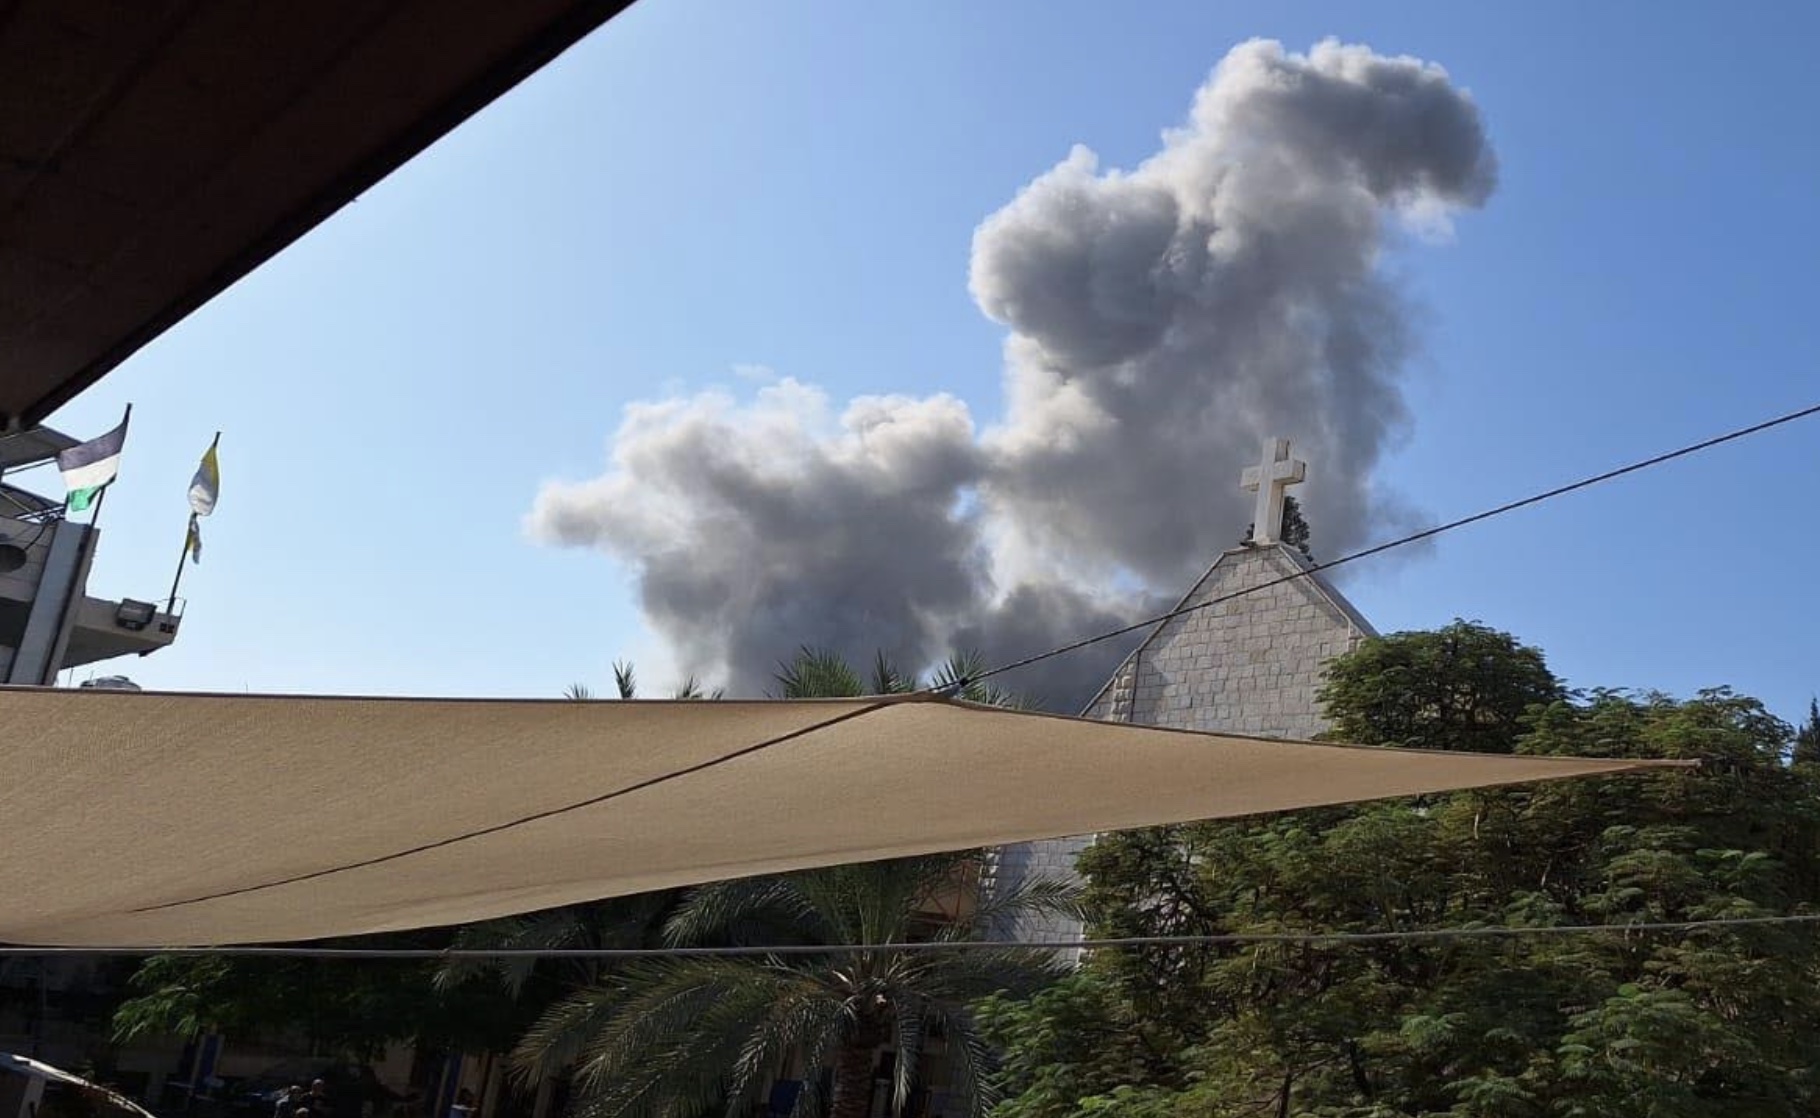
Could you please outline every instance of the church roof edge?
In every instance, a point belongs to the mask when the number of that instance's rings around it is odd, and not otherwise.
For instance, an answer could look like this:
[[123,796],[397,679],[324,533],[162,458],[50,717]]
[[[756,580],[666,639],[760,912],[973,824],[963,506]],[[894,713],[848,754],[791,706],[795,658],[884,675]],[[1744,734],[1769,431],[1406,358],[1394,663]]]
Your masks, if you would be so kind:
[[[1284,557],[1302,573],[1302,581],[1312,584],[1319,596],[1345,617],[1348,623],[1366,637],[1373,638],[1380,636],[1378,631],[1311,561],[1294,548],[1279,541],[1266,544],[1242,543],[1223,551],[1168,612],[1175,613],[1188,604],[1224,562],[1235,557],[1273,551]],[[1122,660],[1081,711],[1081,716],[1088,717],[1113,688],[1121,674],[1157,638],[1168,621],[1158,623],[1136,648]]]

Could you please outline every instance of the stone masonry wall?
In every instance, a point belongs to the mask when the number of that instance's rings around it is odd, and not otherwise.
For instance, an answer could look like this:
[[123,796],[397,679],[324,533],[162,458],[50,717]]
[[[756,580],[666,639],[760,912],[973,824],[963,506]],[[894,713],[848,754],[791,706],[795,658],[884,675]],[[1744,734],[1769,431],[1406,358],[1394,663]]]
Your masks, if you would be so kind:
[[[1315,699],[1326,663],[1374,632],[1343,597],[1316,574],[1202,609],[1164,624],[1121,667],[1085,713],[1086,717],[1166,727],[1309,740],[1326,728]],[[1300,556],[1282,546],[1241,547],[1224,553],[1182,604],[1205,602],[1307,569]],[[1009,846],[996,852],[993,879],[998,888],[1035,878],[1074,878],[1077,856],[1092,842],[1092,835]],[[1082,931],[1076,922],[1028,918],[994,931],[1028,942],[1076,940]]]

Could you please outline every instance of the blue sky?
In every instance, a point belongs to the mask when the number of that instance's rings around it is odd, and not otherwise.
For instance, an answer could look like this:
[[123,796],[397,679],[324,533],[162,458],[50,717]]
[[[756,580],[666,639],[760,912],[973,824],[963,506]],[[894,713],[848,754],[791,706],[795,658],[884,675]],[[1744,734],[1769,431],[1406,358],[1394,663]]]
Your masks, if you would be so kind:
[[[966,291],[973,228],[1081,142],[1114,167],[1144,159],[1227,49],[1259,35],[1301,51],[1328,35],[1438,62],[1477,99],[1499,157],[1502,182],[1485,210],[1460,216],[1453,243],[1399,251],[1388,261],[1418,304],[1421,348],[1407,387],[1414,424],[1378,480],[1441,520],[1820,399],[1816,340],[1814,78],[1803,73],[1820,12],[1799,6],[1741,17],[1707,6],[1584,5],[1071,3],[859,5],[790,0],[754,5],[643,1],[157,342],[55,418],[73,434],[97,434],[132,400],[136,420],[92,584],[99,593],[162,596],[182,541],[185,484],[212,432],[222,429],[223,499],[184,590],[191,613],[176,648],[116,667],[151,687],[240,691],[552,695],[573,679],[605,684],[617,655],[661,664],[625,571],[601,555],[537,545],[521,524],[540,483],[597,475],[625,404],[717,385],[747,392],[734,368],[761,364],[833,395],[954,392],[985,422],[999,414],[1003,328],[982,316]],[[1820,419],[1444,538],[1422,556],[1362,565],[1343,586],[1385,631],[1477,617],[1542,646],[1570,683],[1688,690],[1730,683],[1792,717],[1820,685],[1812,651],[1820,601],[1806,558],[1820,543],[1809,497],[1820,485]]]

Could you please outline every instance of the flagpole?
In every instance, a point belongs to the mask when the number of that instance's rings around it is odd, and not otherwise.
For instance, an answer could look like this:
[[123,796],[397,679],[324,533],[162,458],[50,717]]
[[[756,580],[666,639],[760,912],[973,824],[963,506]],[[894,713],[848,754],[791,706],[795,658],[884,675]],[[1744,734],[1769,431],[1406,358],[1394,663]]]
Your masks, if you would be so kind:
[[[176,599],[187,560],[192,560],[192,551],[196,542],[200,513],[195,506],[192,497],[192,510],[187,522],[183,546],[177,563],[166,611],[166,615],[174,615]],[[218,448],[221,433],[218,429],[204,457],[205,465]]]
[[[111,482],[103,487],[97,497],[88,525],[92,531],[98,527],[99,518],[105,504],[105,499],[112,486]],[[133,406],[130,402],[126,404],[121,426],[123,429],[129,426]]]
[[192,510],[186,528],[183,547],[181,551],[174,576],[166,611],[166,615],[174,615],[175,602],[185,568],[185,562],[189,559],[191,544],[198,520],[197,514]]

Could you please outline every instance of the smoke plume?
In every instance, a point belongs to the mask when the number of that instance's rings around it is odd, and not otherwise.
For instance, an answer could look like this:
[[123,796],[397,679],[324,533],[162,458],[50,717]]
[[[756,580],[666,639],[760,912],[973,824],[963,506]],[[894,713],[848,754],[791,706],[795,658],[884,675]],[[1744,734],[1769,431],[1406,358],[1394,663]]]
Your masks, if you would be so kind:
[[[862,397],[837,410],[821,391],[785,378],[744,402],[718,393],[632,406],[613,439],[609,470],[596,480],[545,485],[528,518],[535,537],[558,545],[598,547],[634,568],[646,617],[684,666],[724,680],[735,694],[763,691],[777,662],[805,643],[866,659],[881,649],[914,666],[969,647],[999,660],[1072,639],[1180,592],[1249,522],[1249,504],[1235,482],[1267,436],[1288,436],[1312,466],[1301,497],[1321,550],[1332,555],[1409,521],[1410,511],[1373,481],[1378,462],[1408,425],[1400,381],[1412,345],[1404,303],[1379,261],[1398,229],[1444,229],[1450,213],[1482,205],[1495,184],[1495,164],[1475,104],[1438,66],[1326,41],[1304,56],[1260,40],[1234,48],[1197,93],[1189,119],[1134,171],[1104,170],[1080,147],[983,223],[974,236],[969,288],[982,311],[1005,326],[1006,421],[978,431],[964,403],[951,397]],[[1102,654],[1048,662],[1043,678],[1013,681],[1063,707],[1079,701],[1111,666]]]

